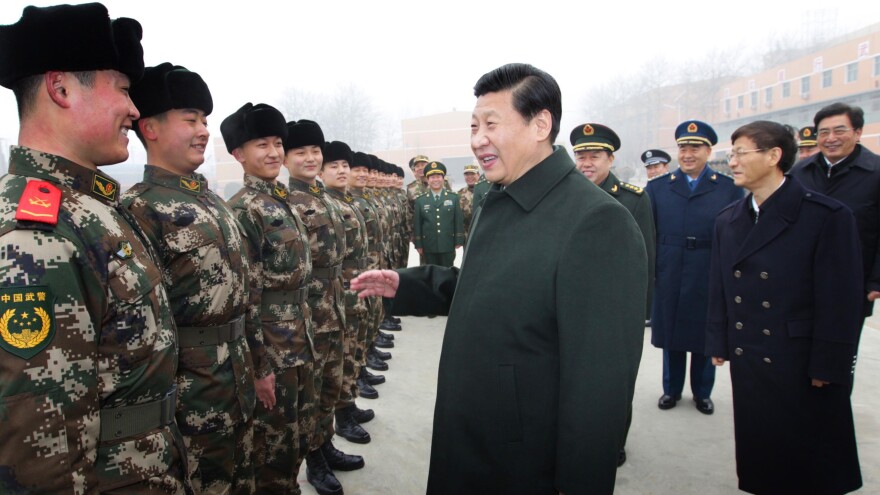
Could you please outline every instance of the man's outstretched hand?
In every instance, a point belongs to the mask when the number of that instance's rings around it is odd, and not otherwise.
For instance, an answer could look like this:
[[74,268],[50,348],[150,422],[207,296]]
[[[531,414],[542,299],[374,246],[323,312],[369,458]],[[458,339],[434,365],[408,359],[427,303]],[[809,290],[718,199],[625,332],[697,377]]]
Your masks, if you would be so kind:
[[393,270],[371,270],[363,273],[350,281],[350,288],[359,292],[358,296],[362,298],[374,296],[393,298],[395,295],[399,285],[399,274]]

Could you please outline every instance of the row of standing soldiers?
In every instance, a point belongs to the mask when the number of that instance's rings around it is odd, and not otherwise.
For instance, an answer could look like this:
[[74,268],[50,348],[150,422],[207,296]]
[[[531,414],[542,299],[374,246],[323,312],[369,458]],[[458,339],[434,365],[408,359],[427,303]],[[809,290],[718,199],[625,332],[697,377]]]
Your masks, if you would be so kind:
[[[342,494],[342,487],[332,470],[360,469],[365,460],[339,451],[332,443],[334,432],[359,443],[371,441],[361,424],[373,419],[374,412],[356,407],[354,399],[385,378],[366,372],[365,365],[388,368],[375,344],[393,341],[377,329],[385,314],[380,300],[356,298],[347,281],[366,269],[399,267],[406,263],[409,236],[402,169],[334,142],[326,143],[318,123],[304,120],[289,122],[271,106],[246,104],[220,124],[227,149],[244,168],[244,187],[227,203],[210,190],[205,177],[196,172],[210,143],[206,117],[214,110],[210,90],[198,74],[168,63],[144,69],[140,23],[130,18],[111,19],[102,4],[26,8],[19,23],[0,27],[0,51],[21,55],[0,60],[0,84],[13,90],[19,106],[21,126],[18,145],[11,147],[9,173],[0,180],[0,426],[0,493],[300,493],[296,478],[304,458],[310,483],[322,494]],[[97,168],[127,159],[128,130],[133,128],[148,152],[143,181],[122,194],[118,182]],[[292,172],[289,187],[277,181],[282,164]]]

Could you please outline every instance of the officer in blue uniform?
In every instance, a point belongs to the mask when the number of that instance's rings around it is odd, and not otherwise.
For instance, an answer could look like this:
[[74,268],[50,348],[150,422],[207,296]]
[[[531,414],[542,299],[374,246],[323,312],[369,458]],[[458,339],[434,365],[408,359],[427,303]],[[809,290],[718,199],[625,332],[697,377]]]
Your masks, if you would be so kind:
[[713,414],[714,406],[710,397],[714,383],[715,371],[710,358],[704,355],[706,319],[708,302],[708,281],[711,241],[715,217],[724,207],[743,197],[743,191],[735,186],[733,180],[706,166],[718,137],[712,127],[703,122],[692,120],[680,123],[675,132],[678,149],[679,169],[648,182],[646,189],[651,199],[657,234],[656,282],[652,319],[652,345],[663,349],[663,393],[657,406],[664,410],[673,408],[680,399],[684,384],[687,352],[691,352],[690,383],[697,409],[704,414]]
[[649,181],[664,174],[668,173],[669,169],[668,165],[671,160],[671,156],[663,150],[655,149],[649,149],[642,153],[641,157],[641,161],[645,164],[646,174]]

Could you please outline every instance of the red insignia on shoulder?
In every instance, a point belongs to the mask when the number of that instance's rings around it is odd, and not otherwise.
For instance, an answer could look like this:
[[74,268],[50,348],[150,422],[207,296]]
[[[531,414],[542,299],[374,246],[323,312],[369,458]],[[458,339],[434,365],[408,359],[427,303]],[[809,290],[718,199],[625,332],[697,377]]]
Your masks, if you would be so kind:
[[52,225],[57,225],[61,199],[61,190],[52,183],[45,181],[33,180],[28,182],[24,190],[20,199],[15,218],[20,221],[30,221],[44,223]]

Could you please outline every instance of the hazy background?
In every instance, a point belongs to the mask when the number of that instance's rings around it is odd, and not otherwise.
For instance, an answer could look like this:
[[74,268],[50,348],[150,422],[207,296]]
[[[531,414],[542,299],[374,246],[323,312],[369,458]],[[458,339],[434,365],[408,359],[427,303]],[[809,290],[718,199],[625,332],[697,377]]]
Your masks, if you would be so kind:
[[[393,148],[400,143],[400,119],[454,110],[471,110],[474,100],[471,88],[480,75],[507,62],[529,62],[557,78],[563,92],[563,142],[570,127],[597,117],[596,106],[629,91],[700,78],[709,73],[738,73],[772,64],[773,54],[814,46],[829,38],[880,21],[880,1],[838,8],[826,1],[656,2],[622,0],[607,3],[546,1],[522,3],[491,1],[460,1],[288,2],[253,0],[229,4],[225,2],[155,0],[148,2],[105,0],[112,19],[122,16],[138,19],[144,27],[143,42],[147,66],[169,61],[200,73],[211,88],[216,107],[208,122],[218,136],[220,121],[247,101],[274,104],[290,119],[323,117],[325,130],[348,128],[349,137],[326,135],[328,139],[348,139],[353,148],[369,151]],[[14,99],[10,91],[0,91],[0,145],[15,144],[18,130]],[[0,6],[0,25],[16,22],[25,4],[49,5],[53,2],[4,1]],[[132,134],[132,163],[143,164],[144,153]],[[329,125],[334,116],[354,114],[363,118],[343,117],[345,121]]]

